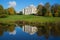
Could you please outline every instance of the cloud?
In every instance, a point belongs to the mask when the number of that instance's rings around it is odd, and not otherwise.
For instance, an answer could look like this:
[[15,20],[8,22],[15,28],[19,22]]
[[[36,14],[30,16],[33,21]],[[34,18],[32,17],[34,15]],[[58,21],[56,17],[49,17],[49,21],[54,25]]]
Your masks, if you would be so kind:
[[16,2],[14,1],[9,1],[8,4],[9,4],[8,7],[15,7],[16,6]]
[[39,3],[41,5],[45,5],[43,3]]

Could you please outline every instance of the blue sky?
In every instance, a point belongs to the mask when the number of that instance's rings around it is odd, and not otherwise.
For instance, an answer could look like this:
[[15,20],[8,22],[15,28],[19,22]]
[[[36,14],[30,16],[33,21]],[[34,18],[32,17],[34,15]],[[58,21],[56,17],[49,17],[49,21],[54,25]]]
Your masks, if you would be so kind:
[[36,6],[41,3],[42,4],[46,4],[44,3],[48,2],[52,5],[56,3],[60,4],[60,0],[0,0],[0,4],[4,6],[4,8],[9,8],[7,7],[13,6],[17,12],[18,11],[19,11],[28,6],[32,4]]

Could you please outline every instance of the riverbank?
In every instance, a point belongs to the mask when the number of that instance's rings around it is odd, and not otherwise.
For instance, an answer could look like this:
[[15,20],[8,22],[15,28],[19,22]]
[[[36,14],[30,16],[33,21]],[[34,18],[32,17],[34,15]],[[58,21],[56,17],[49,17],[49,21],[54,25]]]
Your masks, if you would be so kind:
[[8,17],[4,18],[0,18],[0,22],[6,23],[11,22],[19,21],[23,21],[34,22],[43,22],[41,23],[48,22],[55,22],[60,21],[60,17],[47,17],[39,16],[27,15],[9,15]]

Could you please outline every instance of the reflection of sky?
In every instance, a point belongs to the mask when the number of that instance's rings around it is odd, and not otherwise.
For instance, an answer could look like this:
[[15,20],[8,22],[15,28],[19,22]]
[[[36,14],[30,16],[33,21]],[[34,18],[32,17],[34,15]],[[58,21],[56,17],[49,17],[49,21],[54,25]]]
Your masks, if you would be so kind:
[[16,30],[12,31],[14,32],[9,32],[10,35],[15,35],[16,34]]

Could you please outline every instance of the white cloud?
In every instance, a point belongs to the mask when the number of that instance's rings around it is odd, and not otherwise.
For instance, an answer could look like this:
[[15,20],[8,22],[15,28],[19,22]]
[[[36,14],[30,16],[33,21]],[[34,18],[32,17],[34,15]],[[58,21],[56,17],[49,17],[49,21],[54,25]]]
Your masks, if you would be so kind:
[[43,3],[39,3],[41,5],[45,5]]
[[16,6],[16,2],[14,1],[9,1],[8,4],[9,4],[8,7],[15,7]]

